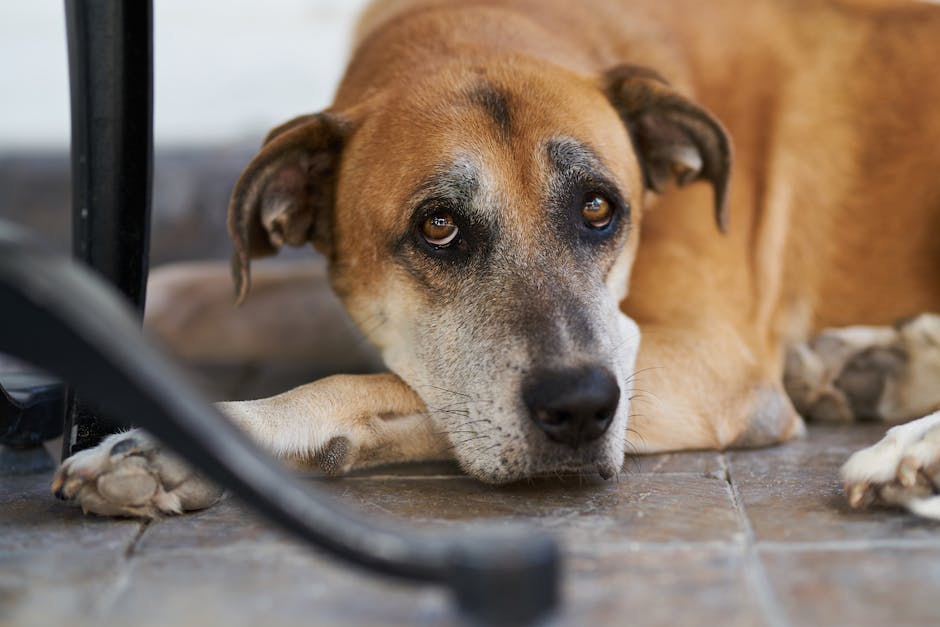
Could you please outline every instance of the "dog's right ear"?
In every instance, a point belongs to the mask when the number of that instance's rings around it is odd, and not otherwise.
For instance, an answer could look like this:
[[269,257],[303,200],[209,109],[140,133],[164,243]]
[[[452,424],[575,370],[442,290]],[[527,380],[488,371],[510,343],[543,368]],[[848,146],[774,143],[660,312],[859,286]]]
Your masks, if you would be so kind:
[[727,231],[728,215],[727,199],[732,162],[732,150],[729,136],[719,121],[706,110],[677,92],[655,71],[642,66],[622,65],[611,70],[604,76],[604,90],[626,125],[637,152],[647,188],[661,192],[671,180],[682,186],[697,180],[706,180],[712,185],[714,192],[714,210],[717,225],[722,232]]
[[336,177],[342,150],[350,125],[347,119],[333,113],[321,113],[299,117],[276,128],[267,137],[261,150],[244,171],[234,188],[228,210],[228,229],[235,246],[232,267],[237,302],[241,303],[250,290],[250,259],[276,254],[283,244],[302,246],[311,241],[321,253],[330,254],[332,212]]

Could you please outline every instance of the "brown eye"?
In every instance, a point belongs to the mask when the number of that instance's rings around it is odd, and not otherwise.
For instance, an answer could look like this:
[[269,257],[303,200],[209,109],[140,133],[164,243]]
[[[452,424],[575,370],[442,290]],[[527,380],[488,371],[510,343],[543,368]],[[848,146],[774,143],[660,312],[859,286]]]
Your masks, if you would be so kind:
[[459,229],[455,223],[452,216],[447,213],[437,213],[426,219],[422,226],[422,233],[426,241],[430,244],[437,247],[445,247],[451,244],[457,237],[459,233]]
[[602,229],[609,225],[613,216],[613,210],[609,201],[599,194],[590,194],[585,199],[582,211],[582,216],[588,226],[597,229]]

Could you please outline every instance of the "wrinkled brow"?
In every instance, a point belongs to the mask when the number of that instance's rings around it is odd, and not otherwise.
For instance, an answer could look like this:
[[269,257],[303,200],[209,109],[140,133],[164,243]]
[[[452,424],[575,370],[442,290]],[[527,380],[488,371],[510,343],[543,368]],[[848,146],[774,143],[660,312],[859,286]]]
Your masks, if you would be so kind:
[[448,201],[463,206],[469,206],[480,185],[480,176],[475,165],[466,159],[458,159],[449,165],[441,166],[426,179],[417,186],[411,196],[417,205],[434,200]]
[[569,173],[576,172],[591,173],[608,178],[613,178],[609,170],[593,150],[584,143],[569,137],[560,137],[549,140],[546,144],[546,152],[550,166],[558,173]]
[[482,111],[487,117],[496,130],[499,137],[505,141],[509,141],[513,133],[513,115],[510,107],[511,97],[507,92],[493,85],[484,83],[478,86],[467,95],[471,104]]
[[627,192],[594,150],[584,143],[569,137],[558,137],[548,141],[545,146],[546,154],[552,173],[548,182],[548,195],[559,203],[570,190],[578,188],[587,191],[591,188],[606,195],[623,206],[627,206],[625,202]]

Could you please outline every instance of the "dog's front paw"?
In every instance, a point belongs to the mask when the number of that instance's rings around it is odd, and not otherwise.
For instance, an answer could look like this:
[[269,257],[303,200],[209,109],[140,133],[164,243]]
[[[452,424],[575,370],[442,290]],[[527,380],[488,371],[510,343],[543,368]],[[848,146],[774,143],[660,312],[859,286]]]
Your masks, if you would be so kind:
[[110,436],[95,447],[77,453],[64,461],[55,476],[51,488],[54,495],[62,500],[76,500],[86,512],[102,515],[152,518],[162,514],[177,514],[185,511],[205,508],[215,503],[221,495],[221,490],[195,474],[174,456],[167,452],[147,434],[139,429]]
[[841,472],[850,505],[856,508],[877,504],[902,506],[921,516],[940,519],[940,411],[919,420],[892,428],[881,441],[852,455],[842,468]]

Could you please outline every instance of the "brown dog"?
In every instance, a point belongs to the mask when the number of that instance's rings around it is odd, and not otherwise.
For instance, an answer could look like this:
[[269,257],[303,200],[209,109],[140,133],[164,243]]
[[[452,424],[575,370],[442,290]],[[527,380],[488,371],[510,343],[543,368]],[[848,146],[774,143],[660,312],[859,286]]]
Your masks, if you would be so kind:
[[[803,413],[829,417],[911,418],[937,408],[940,323],[928,315],[900,327],[831,332],[812,346],[801,344],[821,328],[854,324],[880,325],[940,307],[940,84],[934,79],[940,52],[940,9],[924,4],[804,1],[586,0],[410,0],[376,3],[362,20],[356,49],[332,107],[275,128],[235,188],[229,216],[238,299],[249,293],[249,259],[310,242],[329,259],[331,285],[395,374],[328,378],[266,400],[223,404],[222,409],[273,452],[289,459],[312,460],[329,473],[385,462],[455,457],[467,472],[487,482],[504,482],[548,471],[618,473],[627,441],[634,452],[772,445],[805,432],[783,380]],[[143,434],[124,434],[66,462],[53,487],[95,512],[147,515],[205,505],[215,494],[196,480],[126,481],[159,473],[154,446]],[[857,503],[895,482],[900,459],[881,457],[848,476]],[[929,475],[940,457],[939,434],[912,467]],[[929,434],[936,419],[906,433],[911,446]],[[934,492],[920,479],[918,497]],[[648,401],[632,410],[635,393]],[[110,447],[132,437],[136,446]]]

